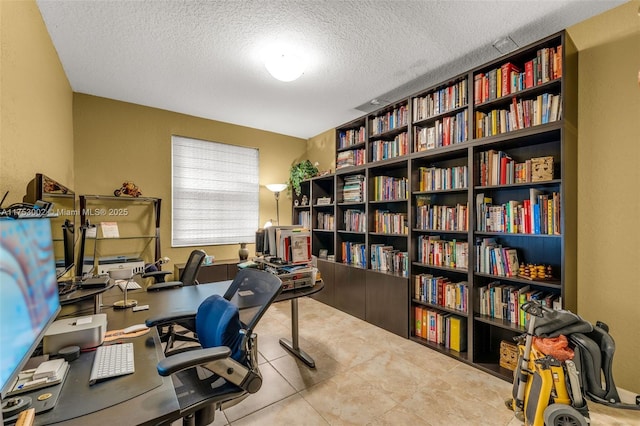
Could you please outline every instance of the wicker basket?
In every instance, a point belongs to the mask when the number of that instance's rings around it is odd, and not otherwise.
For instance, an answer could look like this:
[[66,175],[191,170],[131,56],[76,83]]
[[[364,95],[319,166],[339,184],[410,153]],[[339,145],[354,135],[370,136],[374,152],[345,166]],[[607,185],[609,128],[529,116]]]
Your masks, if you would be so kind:
[[503,340],[500,344],[500,358],[499,365],[504,368],[514,371],[517,367],[518,353],[518,348],[516,344]]

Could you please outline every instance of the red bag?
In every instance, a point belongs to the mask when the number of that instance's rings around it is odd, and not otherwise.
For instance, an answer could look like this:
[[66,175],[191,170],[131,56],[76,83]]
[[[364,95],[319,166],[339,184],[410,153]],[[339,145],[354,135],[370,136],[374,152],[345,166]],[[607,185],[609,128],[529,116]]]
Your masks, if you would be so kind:
[[546,355],[552,356],[562,362],[573,359],[574,355],[574,351],[569,347],[567,338],[563,334],[553,338],[547,338],[533,337],[533,344],[536,349]]

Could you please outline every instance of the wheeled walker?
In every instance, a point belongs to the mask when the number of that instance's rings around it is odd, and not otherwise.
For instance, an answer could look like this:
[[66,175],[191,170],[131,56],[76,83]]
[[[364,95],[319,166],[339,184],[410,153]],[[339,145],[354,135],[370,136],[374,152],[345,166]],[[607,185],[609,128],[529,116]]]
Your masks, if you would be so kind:
[[[506,405],[528,426],[585,426],[590,424],[587,402],[587,398],[599,403],[619,408],[640,410],[640,397],[636,396],[636,405],[622,403],[613,379],[612,366],[615,344],[606,324],[599,322],[594,326],[570,311],[562,310],[553,310],[543,305],[538,301],[530,301],[520,306],[529,316],[526,334],[518,337],[518,360],[513,383],[512,397],[506,401]],[[544,353],[533,345],[535,337],[554,338],[565,335],[574,354],[567,356],[563,353]]]

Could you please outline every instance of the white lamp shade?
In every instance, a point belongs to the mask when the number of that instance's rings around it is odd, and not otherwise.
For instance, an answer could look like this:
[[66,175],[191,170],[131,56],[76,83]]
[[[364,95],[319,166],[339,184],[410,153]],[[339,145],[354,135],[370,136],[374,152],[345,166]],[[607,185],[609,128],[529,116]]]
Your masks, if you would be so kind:
[[298,56],[292,55],[278,54],[268,59],[265,64],[266,68],[273,77],[284,82],[289,82],[295,80],[301,76],[304,71],[304,65],[302,61]]
[[287,188],[287,184],[277,183],[275,184],[268,184],[266,185],[267,189],[268,189],[273,192],[280,192]]

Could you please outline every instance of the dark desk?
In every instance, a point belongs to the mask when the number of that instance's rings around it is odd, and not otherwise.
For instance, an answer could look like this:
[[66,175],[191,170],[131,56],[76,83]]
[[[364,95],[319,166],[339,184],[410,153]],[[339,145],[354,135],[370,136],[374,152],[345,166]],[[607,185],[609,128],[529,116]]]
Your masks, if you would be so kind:
[[[79,425],[112,423],[125,425],[136,424],[146,425],[157,424],[173,419],[178,416],[179,408],[171,377],[161,377],[157,375],[156,366],[157,362],[164,357],[157,330],[152,328],[147,334],[126,341],[132,341],[134,345],[136,372],[132,375],[111,379],[90,387],[88,381],[90,370],[93,362],[94,352],[82,353],[80,359],[71,363],[69,374],[62,387],[57,405],[54,409],[37,415],[35,421],[36,425],[60,424],[69,425]],[[130,325],[142,323],[149,317],[173,311],[186,311],[195,312],[202,301],[213,294],[224,294],[231,281],[226,281],[152,292],[147,292],[142,289],[129,291],[130,297],[138,300],[138,304],[148,304],[150,309],[135,312],[131,309],[115,310],[109,307],[113,302],[122,299],[122,292],[116,285],[103,293],[103,311],[107,314],[108,330],[122,329]],[[69,419],[66,413],[77,404],[95,404],[95,399],[106,393],[116,393],[131,380],[138,380],[145,376],[156,381],[155,387],[139,395],[118,404],[103,408],[83,416]],[[325,283],[319,282],[314,287],[281,293],[275,301],[292,300],[292,341],[281,339],[281,344],[311,367],[315,366],[313,360],[298,347],[298,313],[297,298],[321,291]]]
[[60,305],[63,306],[74,304],[86,300],[93,299],[94,313],[99,313],[102,305],[102,294],[114,287],[115,283],[111,279],[109,285],[105,287],[89,288],[85,289],[79,288],[69,293],[60,296]]
[[[123,315],[135,323],[142,323],[146,318],[172,311],[184,311],[195,312],[202,301],[212,294],[223,294],[232,281],[228,280],[212,283],[202,284],[194,286],[186,286],[181,288],[161,290],[156,292],[145,292],[141,290],[129,291],[131,298],[138,300],[139,305],[148,304],[150,309],[146,311],[132,312],[129,308]],[[324,289],[324,281],[319,281],[312,287],[283,291],[275,300],[275,302],[291,300],[292,340],[281,338],[279,343],[287,350],[300,359],[311,368],[315,368],[315,361],[299,347],[298,298],[314,294]],[[112,299],[106,298],[105,302]],[[123,297],[119,293],[119,298]]]

